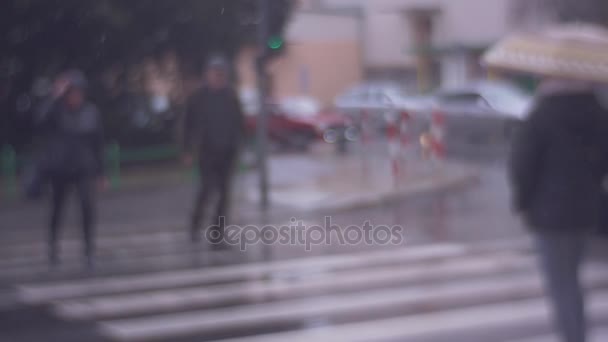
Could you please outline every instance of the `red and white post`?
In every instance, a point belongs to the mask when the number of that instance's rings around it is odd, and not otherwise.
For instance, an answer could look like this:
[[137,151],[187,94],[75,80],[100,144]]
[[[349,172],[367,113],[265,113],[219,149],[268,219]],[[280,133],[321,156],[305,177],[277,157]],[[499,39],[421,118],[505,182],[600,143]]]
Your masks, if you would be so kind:
[[400,136],[400,142],[403,160],[406,161],[407,153],[407,149],[410,143],[409,126],[409,122],[411,118],[410,114],[406,111],[402,111],[400,114],[400,128],[399,132]]
[[391,171],[395,184],[398,184],[400,176],[400,167],[401,147],[400,136],[401,138],[400,129],[400,118],[396,116],[391,116],[387,126],[387,133],[389,158],[391,165]]
[[362,174],[363,181],[367,181],[369,174],[369,163],[367,159],[367,155],[370,145],[371,140],[370,123],[370,117],[368,109],[362,109],[360,112],[360,120],[359,124],[360,130],[361,152],[362,170]]
[[361,122],[361,140],[364,147],[368,147],[369,144],[371,140],[370,123],[370,117],[369,112],[367,109],[363,109],[360,116]]
[[439,111],[435,111],[432,115],[431,125],[430,129],[431,139],[432,137],[431,146],[431,153],[433,161],[438,164],[442,162],[445,158],[446,153],[445,142],[445,124],[446,122],[444,113]]

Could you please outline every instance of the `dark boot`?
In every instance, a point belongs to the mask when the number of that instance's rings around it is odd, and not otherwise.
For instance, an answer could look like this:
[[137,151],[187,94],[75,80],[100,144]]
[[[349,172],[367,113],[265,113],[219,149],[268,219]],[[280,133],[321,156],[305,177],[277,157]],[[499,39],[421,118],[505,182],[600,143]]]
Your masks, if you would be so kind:
[[89,230],[85,230],[88,231],[85,236],[85,251],[84,249],[85,266],[86,270],[90,272],[94,271],[95,265],[95,246],[92,232]]
[[207,199],[209,198],[210,190],[210,186],[208,180],[201,180],[201,185],[198,191],[194,204],[194,209],[191,217],[190,226],[190,238],[193,243],[198,243],[201,239],[201,234],[200,227],[203,220],[204,215],[207,204]]
[[90,178],[84,178],[78,181],[78,190],[81,203],[82,221],[84,244],[84,250],[85,266],[88,271],[93,271],[94,267],[95,251],[96,248],[95,243],[95,215],[96,217],[95,208],[95,182]]
[[48,245],[49,265],[53,268],[59,265],[59,230],[62,219],[63,209],[65,203],[67,191],[67,183],[60,180],[54,180],[52,183],[52,196],[51,213],[48,237]]

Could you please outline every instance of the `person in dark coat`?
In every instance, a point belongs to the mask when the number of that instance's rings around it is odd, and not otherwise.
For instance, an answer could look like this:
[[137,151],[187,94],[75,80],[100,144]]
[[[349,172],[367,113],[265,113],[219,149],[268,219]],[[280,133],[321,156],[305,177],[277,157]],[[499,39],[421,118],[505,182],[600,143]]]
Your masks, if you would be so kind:
[[608,169],[608,115],[596,98],[591,85],[573,81],[547,80],[541,86],[536,105],[520,129],[514,141],[510,161],[510,181],[512,186],[514,209],[521,214],[527,226],[535,235],[547,289],[554,308],[556,323],[565,342],[585,342],[586,334],[583,291],[580,283],[579,272],[584,253],[586,236],[597,227],[600,214],[603,181]]
[[204,214],[209,204],[211,196],[217,194],[217,199],[212,224],[207,232],[208,239],[215,244],[223,240],[223,231],[227,220],[229,195],[231,182],[244,132],[244,116],[238,96],[236,92],[229,83],[228,65],[222,58],[215,58],[209,62],[205,72],[204,84],[190,96],[187,102],[184,124],[184,136],[185,162],[191,165],[194,154],[198,157],[200,177],[200,186],[197,193],[190,225],[191,237],[194,243],[200,239],[200,226],[204,219]]
[[100,115],[96,107],[86,100],[87,81],[81,71],[73,70],[61,76],[56,84],[54,96],[45,104],[38,114],[37,122],[45,143],[42,151],[40,164],[41,172],[51,185],[52,195],[51,215],[49,225],[49,258],[52,265],[57,265],[59,261],[59,230],[67,197],[70,190],[75,189],[80,203],[86,262],[89,267],[93,267],[94,249],[95,196],[96,186],[105,186],[106,182],[103,176],[103,130]]

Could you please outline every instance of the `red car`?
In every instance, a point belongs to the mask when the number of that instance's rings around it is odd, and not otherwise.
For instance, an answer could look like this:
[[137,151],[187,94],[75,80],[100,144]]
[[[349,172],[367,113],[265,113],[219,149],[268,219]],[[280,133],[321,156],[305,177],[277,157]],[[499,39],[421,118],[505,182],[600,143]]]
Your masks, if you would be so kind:
[[[357,130],[350,118],[338,112],[329,110],[321,110],[320,106],[313,100],[306,98],[291,98],[278,103],[272,103],[268,105],[268,134],[270,141],[282,148],[289,149],[306,150],[316,141],[322,140],[328,143],[338,143],[342,145],[346,142],[355,140],[357,136]],[[255,137],[255,133],[257,121],[257,115],[248,115],[247,120],[247,129],[250,137]]]

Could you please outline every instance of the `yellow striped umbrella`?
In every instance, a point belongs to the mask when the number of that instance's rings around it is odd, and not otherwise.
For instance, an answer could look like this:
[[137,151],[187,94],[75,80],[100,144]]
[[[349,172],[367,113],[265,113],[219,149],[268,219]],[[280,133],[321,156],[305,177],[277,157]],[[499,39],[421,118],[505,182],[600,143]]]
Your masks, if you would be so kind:
[[598,82],[608,82],[608,30],[600,26],[588,24],[565,24],[554,27],[543,32],[531,34],[516,34],[506,38],[487,51],[483,57],[484,64],[490,68],[502,70],[508,70],[539,75]]

